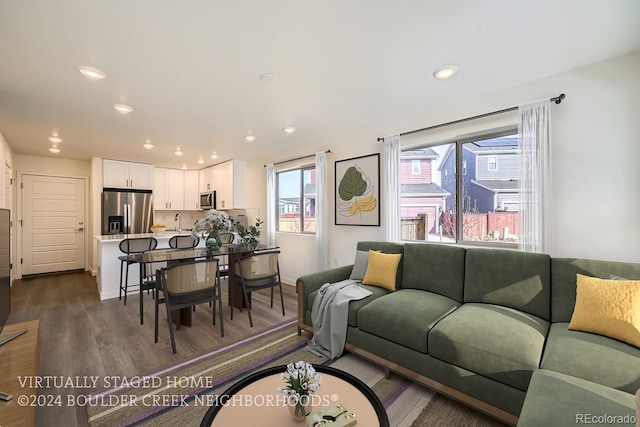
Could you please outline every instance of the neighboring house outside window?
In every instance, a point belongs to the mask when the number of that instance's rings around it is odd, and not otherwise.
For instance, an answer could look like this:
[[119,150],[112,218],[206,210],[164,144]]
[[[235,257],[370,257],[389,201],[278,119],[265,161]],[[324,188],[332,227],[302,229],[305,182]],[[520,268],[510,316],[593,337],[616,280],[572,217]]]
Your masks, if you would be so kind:
[[[402,240],[428,240],[429,236],[434,236],[438,234],[440,229],[438,219],[445,205],[445,200],[449,194],[438,183],[432,182],[435,171],[433,167],[433,161],[439,158],[439,154],[431,148],[422,148],[401,152],[400,167],[400,174],[401,196],[400,204],[402,227]],[[420,173],[415,173],[418,169]]]
[[278,220],[276,230],[282,232],[315,233],[316,227],[316,175],[314,166],[278,172],[276,175],[276,186]]
[[[400,166],[400,200],[402,240],[420,240],[516,247],[519,233],[520,176],[518,136],[514,134],[516,130],[511,128],[505,131],[489,132],[483,135],[417,148],[413,147],[401,153]],[[420,174],[413,173],[420,162]]]

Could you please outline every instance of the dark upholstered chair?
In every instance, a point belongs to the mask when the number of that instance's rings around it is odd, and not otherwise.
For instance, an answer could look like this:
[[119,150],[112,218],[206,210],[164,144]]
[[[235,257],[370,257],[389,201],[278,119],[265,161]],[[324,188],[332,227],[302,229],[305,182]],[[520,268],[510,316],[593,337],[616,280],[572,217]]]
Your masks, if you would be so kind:
[[[247,303],[247,310],[251,328],[253,325],[248,295],[252,292],[264,289],[271,288],[271,307],[273,307],[273,287],[279,287],[283,317],[285,313],[278,259],[280,251],[276,250],[271,250],[267,251],[259,251],[243,257],[235,262],[234,272],[235,278],[239,280],[241,284],[244,298]],[[233,293],[230,289],[231,299],[231,319],[233,319]]]

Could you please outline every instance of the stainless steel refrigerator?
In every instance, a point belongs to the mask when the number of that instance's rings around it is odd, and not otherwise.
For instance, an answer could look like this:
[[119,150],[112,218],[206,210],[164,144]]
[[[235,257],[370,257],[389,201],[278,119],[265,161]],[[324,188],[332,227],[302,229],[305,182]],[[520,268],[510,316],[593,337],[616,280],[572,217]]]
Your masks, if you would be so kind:
[[104,188],[102,195],[102,235],[123,233],[125,234],[148,233],[153,222],[153,193],[149,190],[142,190],[124,191],[117,189],[112,189]]

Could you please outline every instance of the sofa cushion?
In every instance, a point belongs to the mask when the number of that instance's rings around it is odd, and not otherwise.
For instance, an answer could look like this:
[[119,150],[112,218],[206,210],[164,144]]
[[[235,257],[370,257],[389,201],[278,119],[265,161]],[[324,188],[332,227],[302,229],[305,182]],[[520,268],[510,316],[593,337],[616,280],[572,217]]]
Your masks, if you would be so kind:
[[362,281],[364,279],[367,269],[369,261],[369,251],[363,251],[357,250],[355,259],[352,271],[350,275],[349,279],[354,280]]
[[428,347],[427,341],[429,330],[442,318],[453,311],[459,306],[458,302],[438,294],[411,289],[397,291],[369,303],[358,312],[357,317],[358,327],[362,330],[423,353],[427,353]]
[[[556,426],[561,427],[584,424],[611,425],[631,425],[630,422],[635,413],[634,396],[630,394],[581,379],[555,372],[541,369],[534,371],[517,426],[522,427]],[[599,417],[606,417],[602,422]]]
[[[357,312],[363,307],[372,301],[382,296],[386,295],[390,292],[378,286],[359,285],[362,287],[372,292],[372,294],[360,300],[354,300],[349,302],[348,325],[355,327],[357,327]],[[307,306],[309,309],[309,314],[318,291],[310,293],[307,300]],[[312,326],[311,323],[308,324]]]
[[403,254],[389,254],[373,251],[369,251],[369,260],[366,274],[362,281],[363,284],[374,286],[378,286],[393,292],[396,288],[396,280],[399,264]]
[[550,320],[550,258],[547,254],[521,252],[511,250],[471,248],[466,251],[465,281],[464,290],[464,302],[479,302],[510,307],[536,316],[546,320]]
[[539,365],[549,325],[547,321],[536,316],[510,308],[487,304],[468,303],[462,306],[441,320],[429,333],[429,354],[444,361],[526,391],[532,373]]
[[[357,250],[362,251],[367,251],[371,250],[389,254],[404,254],[404,244],[401,244],[392,242],[370,241],[361,241],[357,243]],[[396,279],[395,289],[399,289],[402,281],[403,257],[400,261],[397,272]]]
[[463,301],[464,272],[465,264],[465,249],[460,247],[423,243],[406,243],[404,251],[404,259],[402,289],[419,289],[437,293],[455,300],[459,302]]
[[553,323],[550,329],[541,364],[541,368],[563,373],[624,391],[629,393],[633,393],[640,388],[640,349],[616,340],[599,335],[583,332],[568,330],[568,323]]
[[640,280],[640,264],[569,258],[553,258],[551,262],[552,280],[552,322],[570,322],[575,305],[576,297],[576,275],[579,274],[602,278],[609,278],[614,275],[626,278],[629,280]]
[[599,334],[622,341],[640,348],[640,281],[616,280],[601,279],[577,274],[577,288],[576,305],[568,329]]

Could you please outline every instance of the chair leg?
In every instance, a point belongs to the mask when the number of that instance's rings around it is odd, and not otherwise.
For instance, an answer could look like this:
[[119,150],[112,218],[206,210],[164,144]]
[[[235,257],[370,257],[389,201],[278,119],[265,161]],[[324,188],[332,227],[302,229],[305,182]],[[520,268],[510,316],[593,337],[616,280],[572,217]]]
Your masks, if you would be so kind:
[[120,268],[120,272],[119,289],[119,300],[123,299],[122,298],[122,290],[123,282],[122,284],[123,274],[123,267],[124,261],[121,260]]
[[270,308],[273,308],[273,297],[274,293],[273,286],[270,288],[271,292],[271,297]]
[[128,287],[128,278],[129,264],[127,261],[126,268],[125,276],[124,291],[124,305],[128,304],[127,303]]
[[[223,313],[222,304],[222,300],[221,285],[219,284],[217,291],[217,297],[219,308],[220,328],[221,333],[221,337],[224,337]],[[214,303],[214,308],[215,306],[215,301]]]
[[165,295],[165,304],[167,308],[167,318],[169,329],[172,348],[173,354],[177,353],[176,352],[175,335],[174,331],[170,307],[169,306],[168,295]]
[[249,300],[247,291],[245,286],[244,285],[242,286],[243,290],[244,300],[247,301],[247,306],[246,308],[247,310],[250,323],[250,327],[253,327],[250,304],[248,302]]
[[233,287],[233,286],[229,280],[228,289],[229,293],[230,309],[230,320],[233,320],[234,306]]
[[[279,284],[280,294],[281,304],[282,308],[282,312],[283,316],[285,316],[285,312],[283,296],[282,285],[281,283]],[[272,289],[273,291],[273,288]]]
[[143,302],[144,292],[142,283],[142,279],[139,288],[139,293],[140,301],[139,299],[140,319],[140,324],[143,325],[143,312],[144,314],[143,306]]
[[[155,298],[155,341],[153,342],[157,343],[158,341],[158,326],[159,320],[158,322],[159,312],[159,302],[158,304],[159,295],[156,295]],[[154,290],[154,293],[158,294],[158,290]]]

